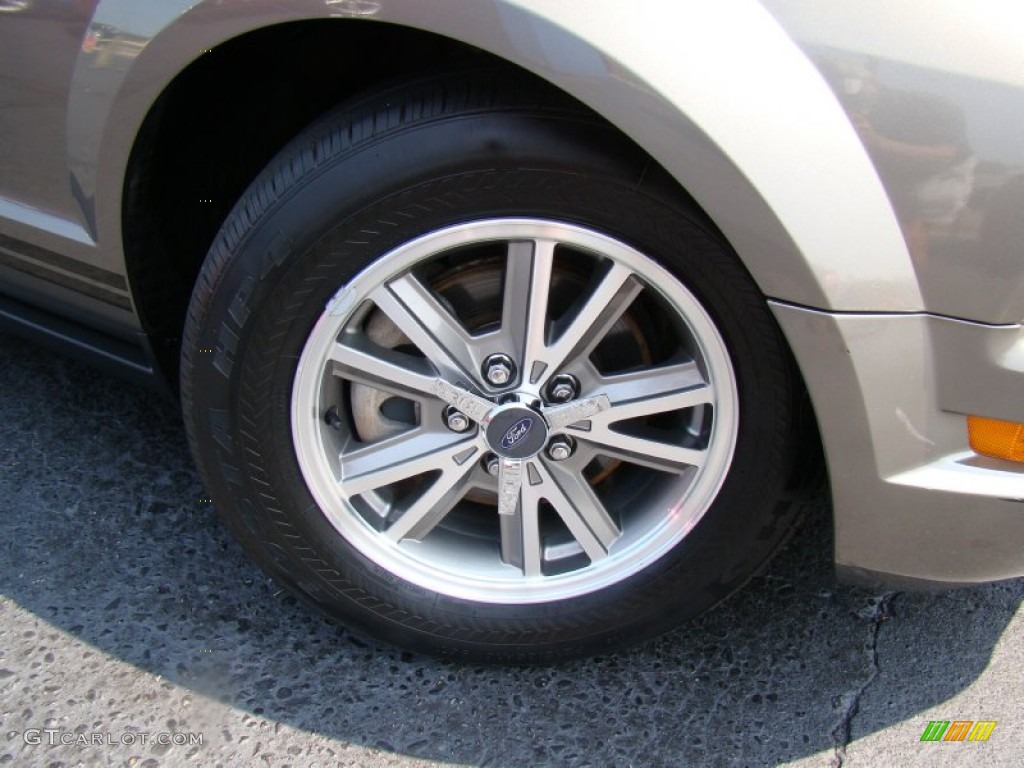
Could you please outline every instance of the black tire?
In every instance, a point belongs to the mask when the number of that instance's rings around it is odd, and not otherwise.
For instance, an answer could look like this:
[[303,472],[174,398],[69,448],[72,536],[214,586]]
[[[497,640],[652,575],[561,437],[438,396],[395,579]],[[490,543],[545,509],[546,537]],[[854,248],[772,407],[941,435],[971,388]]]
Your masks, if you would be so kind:
[[[269,573],[344,623],[393,644],[430,653],[475,660],[533,662],[612,650],[655,635],[707,609],[740,587],[776,551],[795,525],[797,507],[784,498],[798,446],[794,436],[796,382],[784,343],[760,293],[722,237],[634,145],[557,93],[506,73],[455,73],[398,88],[344,106],[315,124],[289,145],[253,183],[225,223],[198,277],[187,319],[182,355],[182,398],[191,447],[217,508],[247,550]],[[728,465],[714,499],[667,553],[598,587],[560,599],[501,601],[458,597],[415,584],[382,566],[340,533],[314,499],[293,447],[292,398],[297,362],[327,302],[365,267],[417,237],[455,224],[513,217],[549,220],[605,234],[666,268],[702,305],[728,351],[739,417]]]

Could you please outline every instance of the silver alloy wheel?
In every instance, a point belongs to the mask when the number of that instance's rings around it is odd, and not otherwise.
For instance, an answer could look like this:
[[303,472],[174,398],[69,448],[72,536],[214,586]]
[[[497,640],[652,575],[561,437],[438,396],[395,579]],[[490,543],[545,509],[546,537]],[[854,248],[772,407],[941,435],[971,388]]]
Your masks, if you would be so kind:
[[[695,527],[714,499],[731,465],[738,425],[736,378],[724,343],[704,307],[675,277],[647,256],[606,235],[571,224],[536,219],[494,219],[448,227],[420,237],[382,256],[336,293],[312,329],[297,365],[291,400],[292,439],[299,465],[312,495],[333,527],[367,558],[397,577],[443,595],[488,603],[519,604],[559,600],[595,592],[626,579],[663,557]],[[547,401],[549,380],[572,375],[580,390],[569,402]],[[487,379],[487,360],[505,354],[514,363],[513,379],[498,386]],[[455,409],[473,422],[467,431],[452,430],[445,415]],[[545,449],[554,439],[572,446],[571,455],[556,461]],[[498,477],[488,472],[498,456]]]

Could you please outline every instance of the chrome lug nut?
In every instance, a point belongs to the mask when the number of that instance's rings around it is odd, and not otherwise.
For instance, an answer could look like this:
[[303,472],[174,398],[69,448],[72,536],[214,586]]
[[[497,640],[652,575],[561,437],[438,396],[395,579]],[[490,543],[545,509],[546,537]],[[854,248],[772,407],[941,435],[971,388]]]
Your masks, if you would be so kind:
[[487,375],[488,380],[493,384],[498,385],[504,385],[511,379],[511,372],[508,367],[501,363],[493,364],[488,370]]
[[484,376],[489,383],[495,386],[503,386],[509,383],[514,377],[515,367],[513,361],[507,355],[501,354],[495,354],[488,357],[483,364],[483,372]]
[[572,455],[574,448],[573,443],[569,437],[560,436],[552,439],[548,446],[547,451],[548,456],[554,461],[563,461],[567,459]]
[[489,454],[484,459],[484,466],[486,470],[490,475],[495,476],[499,475],[500,463],[500,459],[495,454]]
[[579,393],[579,382],[574,376],[567,374],[559,374],[552,378],[547,388],[548,398],[549,402],[562,403],[568,402],[577,397]]
[[468,417],[460,411],[449,406],[445,410],[444,418],[449,429],[456,432],[464,432],[470,428],[471,423]]
[[572,399],[573,395],[573,390],[568,384],[560,384],[551,388],[550,399],[555,402],[566,402]]

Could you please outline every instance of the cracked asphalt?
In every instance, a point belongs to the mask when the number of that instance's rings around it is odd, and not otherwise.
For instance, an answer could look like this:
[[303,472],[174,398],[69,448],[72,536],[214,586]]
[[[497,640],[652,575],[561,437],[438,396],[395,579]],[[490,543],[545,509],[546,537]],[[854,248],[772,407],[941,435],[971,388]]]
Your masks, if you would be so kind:
[[[21,340],[0,334],[0,762],[14,765],[265,766],[886,766],[1021,765],[1024,629],[1020,614],[1024,580],[933,594],[884,593],[838,586],[832,578],[827,510],[823,507],[763,576],[709,615],[656,641],[623,653],[552,667],[522,668],[476,667],[441,662],[373,644],[324,619],[280,590],[247,560],[219,523],[192,469],[179,416],[161,397]],[[998,723],[987,743],[922,743],[919,738],[930,720],[992,720]]]

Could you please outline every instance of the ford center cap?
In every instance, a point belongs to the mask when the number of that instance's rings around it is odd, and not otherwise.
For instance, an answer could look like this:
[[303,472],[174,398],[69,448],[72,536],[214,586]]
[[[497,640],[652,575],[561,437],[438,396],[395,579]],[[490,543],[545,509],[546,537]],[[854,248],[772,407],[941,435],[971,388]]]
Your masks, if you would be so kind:
[[485,437],[491,451],[501,457],[512,459],[523,459],[531,457],[540,452],[548,441],[548,429],[543,417],[539,412],[520,403],[510,403],[498,407],[489,414],[485,431]]

